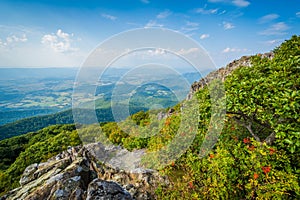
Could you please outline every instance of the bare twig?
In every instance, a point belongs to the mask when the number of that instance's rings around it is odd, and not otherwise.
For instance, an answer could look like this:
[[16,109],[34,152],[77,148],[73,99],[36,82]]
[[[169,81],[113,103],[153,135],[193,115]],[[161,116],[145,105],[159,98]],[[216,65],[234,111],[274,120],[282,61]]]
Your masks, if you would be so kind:
[[253,132],[252,127],[252,123],[251,121],[247,122],[249,123],[247,124],[239,119],[238,117],[234,117],[235,121],[242,126],[246,128],[255,139],[256,141],[261,142],[260,138]]
[[274,142],[276,138],[275,139],[276,134],[277,133],[273,132],[263,141],[267,143],[266,144],[270,145]]

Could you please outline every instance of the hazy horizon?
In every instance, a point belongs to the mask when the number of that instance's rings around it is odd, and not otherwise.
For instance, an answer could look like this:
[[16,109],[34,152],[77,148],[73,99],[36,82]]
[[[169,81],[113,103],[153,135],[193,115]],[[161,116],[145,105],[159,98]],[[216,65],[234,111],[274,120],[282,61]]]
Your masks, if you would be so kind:
[[[162,28],[176,31],[189,37],[201,45],[208,53],[218,68],[222,67],[243,55],[250,55],[268,52],[295,34],[300,34],[300,15],[299,2],[292,0],[267,2],[244,0],[208,0],[200,1],[192,0],[185,3],[179,0],[167,1],[150,0],[98,1],[89,0],[85,1],[34,0],[24,1],[19,1],[2,0],[0,4],[1,9],[0,18],[0,66],[7,67],[68,67],[81,66],[91,52],[107,39],[122,32],[134,29],[153,28]],[[182,49],[189,53],[192,49]]]

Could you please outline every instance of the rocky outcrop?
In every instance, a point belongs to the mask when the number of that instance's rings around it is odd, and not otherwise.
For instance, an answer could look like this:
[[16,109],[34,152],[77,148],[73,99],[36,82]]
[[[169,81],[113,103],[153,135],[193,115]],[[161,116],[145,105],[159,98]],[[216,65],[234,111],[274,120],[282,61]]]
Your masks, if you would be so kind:
[[159,183],[168,184],[168,180],[164,177],[160,176],[156,171],[141,168],[137,162],[129,167],[132,169],[121,169],[123,160],[126,156],[138,158],[144,151],[130,152],[120,147],[110,146],[112,147],[106,147],[100,143],[95,143],[84,146],[72,147],[43,163],[36,163],[31,165],[26,168],[20,180],[21,187],[12,190],[0,199],[14,200],[18,199],[31,200],[53,200],[67,200],[101,199],[105,200],[124,199],[155,199],[154,191]]
[[133,199],[131,195],[119,185],[117,183],[109,181],[105,181],[98,179],[94,179],[89,185],[87,193],[87,200],[99,199],[100,200],[131,200]]
[[171,115],[175,113],[175,109],[174,108],[170,108],[167,113],[166,113],[162,111],[157,114],[157,119],[160,120],[164,119],[171,116]]
[[[205,77],[196,82],[191,85],[190,91],[187,97],[187,100],[190,100],[192,97],[194,93],[203,88],[207,85],[213,80],[218,79],[224,81],[228,75],[229,75],[236,69],[242,66],[245,67],[250,67],[251,65],[251,57],[253,56],[244,56],[237,60],[235,60],[224,67],[220,68],[217,70],[210,73]],[[268,52],[270,53],[258,54],[256,55],[264,58],[272,59],[274,57],[274,53],[272,52]]]

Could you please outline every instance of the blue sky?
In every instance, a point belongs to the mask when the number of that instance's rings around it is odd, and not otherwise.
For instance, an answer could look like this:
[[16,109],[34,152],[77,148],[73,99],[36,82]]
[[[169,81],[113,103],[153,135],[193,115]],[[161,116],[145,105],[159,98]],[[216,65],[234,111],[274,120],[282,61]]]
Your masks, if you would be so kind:
[[217,67],[222,67],[227,63],[244,55],[250,55],[271,50],[285,40],[295,34],[300,35],[300,0],[294,0],[180,0],[88,0],[84,1],[74,0],[23,0],[0,0],[0,67],[76,67],[81,65],[90,53],[94,49],[104,40],[115,34],[135,28],[156,27],[166,28],[178,31],[187,35],[195,40],[207,50]]

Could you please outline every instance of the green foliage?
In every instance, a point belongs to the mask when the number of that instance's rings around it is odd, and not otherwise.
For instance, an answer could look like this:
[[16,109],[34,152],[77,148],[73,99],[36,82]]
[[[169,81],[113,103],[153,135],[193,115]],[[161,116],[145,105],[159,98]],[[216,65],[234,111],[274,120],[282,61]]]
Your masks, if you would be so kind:
[[272,131],[276,138],[276,142],[282,149],[290,151],[292,153],[296,152],[300,153],[299,149],[300,145],[300,98],[300,55],[299,51],[300,41],[300,37],[293,36],[292,39],[285,42],[274,51],[276,56],[271,60],[257,56],[252,59],[253,67],[244,67],[237,70],[226,80],[228,111],[234,113],[254,122],[261,127],[262,131],[256,134],[260,136],[266,131],[268,136]]
[[[0,140],[1,140],[26,133],[31,132],[37,131],[41,129],[51,125],[62,124],[70,124],[74,123],[72,109],[53,114],[28,118],[17,121],[0,126]],[[112,112],[111,107],[106,107],[106,104],[104,108],[96,109],[96,115],[99,122],[115,121]],[[86,109],[81,109],[79,110],[73,110],[73,112],[77,112],[77,115],[84,115],[84,118],[86,113]],[[134,113],[145,108],[139,107],[132,107],[130,112]]]
[[165,119],[164,124],[161,125],[158,132],[154,135],[156,136],[151,137],[149,141],[148,151],[156,151],[160,149],[169,143],[174,137],[177,132],[179,127],[178,127],[180,123],[180,119],[179,115],[171,115],[171,116]]
[[228,117],[225,127],[217,145],[206,157],[200,158],[195,145],[192,146],[188,152],[177,161],[164,169],[161,172],[170,177],[171,181],[170,186],[160,186],[157,191],[158,199],[253,199],[296,199],[300,196],[299,175],[293,170],[293,160],[290,160],[287,152],[278,149],[276,145],[270,146],[258,142],[253,139],[244,138],[247,134],[247,130],[245,130]]
[[132,120],[138,125],[143,124],[141,125],[145,125],[149,120],[149,112],[140,111],[136,113],[131,116]]
[[[90,117],[88,109],[72,109],[74,110],[69,109],[69,110],[64,111],[53,114],[33,117],[27,118],[10,123],[0,126],[0,140],[20,135],[25,133],[37,131],[41,129],[51,125],[62,124],[73,124],[74,122],[73,118],[73,114],[76,113],[77,118],[81,118],[85,119]],[[108,101],[101,99],[96,101],[96,115],[99,122],[109,122],[115,120],[113,115],[111,106]],[[146,108],[140,106],[130,105],[130,114],[133,114],[137,112],[142,110],[146,110]],[[122,108],[125,106],[121,105],[119,106]],[[90,120],[93,121],[95,120]]]
[[14,122],[10,123],[0,126],[0,140],[4,140],[3,139],[12,137],[31,132],[37,131],[43,128],[51,125],[60,124],[68,124],[73,123],[73,118],[71,110],[67,110],[69,111],[65,111],[53,114],[43,116],[39,116],[27,118]]
[[[157,190],[157,199],[300,199],[299,177],[300,171],[298,161],[300,157],[299,147],[300,143],[300,119],[299,115],[300,101],[299,95],[300,83],[300,36],[294,36],[274,50],[276,56],[271,60],[257,56],[253,57],[252,67],[242,67],[234,71],[225,81],[227,104],[227,116],[224,128],[216,146],[210,151],[208,156],[200,157],[200,147],[209,127],[210,113],[209,93],[207,87],[196,93],[199,100],[199,124],[198,133],[193,144],[187,152],[178,160],[160,171],[172,180],[169,186],[161,185]],[[149,143],[149,148],[156,147]]]
[[149,142],[149,138],[144,138],[130,137],[126,137],[128,138],[123,138],[122,141],[122,145],[127,149],[131,151],[131,150],[138,149],[147,148]]
[[44,141],[58,134],[64,130],[67,131],[71,131],[75,130],[75,126],[73,125],[53,125],[55,126],[50,126],[41,130],[37,132],[33,132],[19,136],[18,136],[0,141],[0,170],[4,170],[8,168],[16,159],[22,151],[34,144],[41,141]]
[[105,123],[105,124],[101,126],[101,128],[103,132],[110,141],[115,144],[121,145],[128,149],[129,150],[138,149],[147,147],[148,142],[149,138],[145,137],[141,137],[143,133],[141,133],[147,131],[148,127],[144,127],[149,123],[149,114],[148,112],[140,111],[130,117],[124,121],[119,123],[113,122]]
[[[3,160],[10,160],[6,164],[5,168],[1,169],[0,174],[0,194],[14,188],[19,186],[19,180],[21,175],[27,166],[31,164],[45,161],[51,157],[67,149],[68,146],[75,146],[81,144],[81,141],[78,135],[74,125],[55,125],[43,129],[39,131],[34,133],[30,133],[20,136],[4,140],[0,142],[0,149],[4,152],[2,156]],[[15,150],[15,154],[14,158],[10,158],[10,152],[9,148]],[[16,150],[15,146],[19,146],[20,148]],[[3,163],[2,159],[0,163]],[[11,146],[11,144],[15,144]]]

